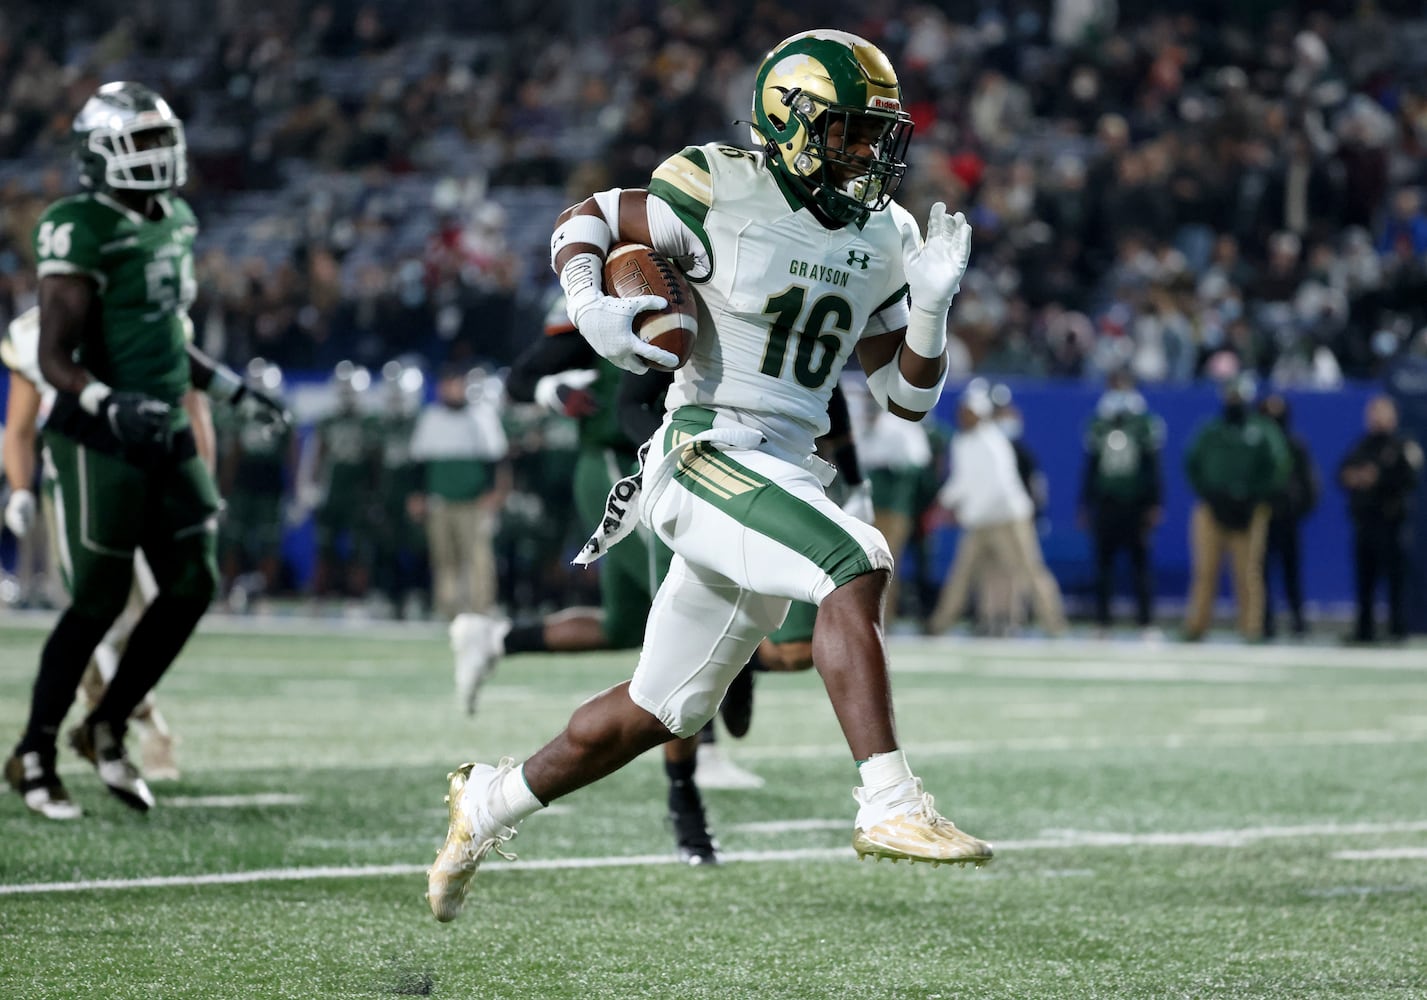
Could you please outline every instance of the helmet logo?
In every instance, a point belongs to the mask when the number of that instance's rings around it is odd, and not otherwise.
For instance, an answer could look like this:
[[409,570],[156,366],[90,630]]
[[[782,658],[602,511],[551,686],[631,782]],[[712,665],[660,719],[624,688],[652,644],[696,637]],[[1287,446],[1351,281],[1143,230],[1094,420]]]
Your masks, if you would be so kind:
[[873,109],[896,112],[901,110],[901,104],[899,100],[873,95],[869,100],[868,107]]

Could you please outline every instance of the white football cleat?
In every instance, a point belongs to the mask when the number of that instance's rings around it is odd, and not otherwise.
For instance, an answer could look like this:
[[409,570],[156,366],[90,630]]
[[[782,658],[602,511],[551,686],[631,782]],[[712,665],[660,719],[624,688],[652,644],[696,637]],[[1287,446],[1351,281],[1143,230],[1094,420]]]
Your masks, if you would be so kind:
[[739,766],[726,756],[717,743],[700,743],[697,749],[695,775],[694,779],[698,787],[721,790],[740,789],[744,790],[762,788],[766,782],[760,776]]
[[458,614],[449,627],[450,644],[455,656],[454,673],[458,702],[467,715],[474,714],[480,687],[489,676],[503,652],[503,640],[510,627],[509,621],[475,613]]
[[492,817],[486,803],[495,784],[516,765],[514,760],[506,756],[494,767],[485,764],[467,763],[448,775],[449,823],[445,841],[428,873],[427,899],[437,921],[448,922],[459,916],[463,906],[468,885],[486,855],[492,850],[508,860],[515,860],[515,855],[501,849],[518,831],[499,823]]
[[983,865],[993,859],[993,846],[961,831],[935,809],[933,796],[924,792],[919,778],[913,778],[889,792],[874,798],[863,788],[854,788],[854,796],[860,806],[855,823],[853,845],[860,860],[871,855],[879,861],[884,857],[896,862],[903,859],[939,865],[943,863]]

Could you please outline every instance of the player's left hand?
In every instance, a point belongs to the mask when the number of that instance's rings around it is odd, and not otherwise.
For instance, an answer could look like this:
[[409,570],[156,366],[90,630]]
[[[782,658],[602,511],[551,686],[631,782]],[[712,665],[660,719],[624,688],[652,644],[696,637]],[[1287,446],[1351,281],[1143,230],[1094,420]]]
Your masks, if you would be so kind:
[[846,498],[842,504],[842,511],[867,524],[873,524],[875,516],[875,511],[870,481],[864,481],[851,487]]
[[934,312],[948,307],[957,292],[969,262],[972,228],[960,211],[948,218],[944,202],[937,202],[931,207],[925,238],[918,246],[909,239],[903,247],[904,269],[912,305]]
[[290,428],[293,423],[293,416],[281,399],[268,391],[250,383],[245,383],[232,400],[233,405],[239,405],[246,399],[250,408],[263,424],[265,433],[270,437]]

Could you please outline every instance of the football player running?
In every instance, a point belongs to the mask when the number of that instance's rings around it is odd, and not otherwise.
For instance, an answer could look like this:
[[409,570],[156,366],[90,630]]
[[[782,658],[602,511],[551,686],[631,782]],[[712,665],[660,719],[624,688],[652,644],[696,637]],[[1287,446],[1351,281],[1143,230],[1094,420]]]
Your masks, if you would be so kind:
[[25,731],[5,767],[6,778],[34,812],[60,819],[78,814],[69,799],[55,769],[57,736],[86,665],[129,599],[136,551],[142,552],[153,574],[156,593],[137,622],[103,696],[68,737],[73,748],[94,765],[107,789],[128,806],[146,812],[155,798],[124,749],[127,722],[185,645],[216,590],[215,525],[219,502],[210,468],[200,456],[195,432],[211,440],[211,426],[195,426],[181,403],[192,385],[230,404],[249,397],[276,420],[288,420],[283,405],[192,347],[186,311],[195,293],[192,248],[198,225],[189,206],[174,193],[187,177],[183,126],[163,99],[141,83],[117,82],[104,85],[83,105],[72,126],[83,193],[54,202],[41,216],[34,235],[39,278],[38,378],[55,391],[43,429],[48,475],[53,482],[56,544],[73,599],[44,644]]
[[[646,243],[683,265],[698,294],[701,320],[692,358],[674,377],[664,422],[650,442],[638,493],[626,508],[674,551],[673,563],[655,599],[634,678],[585,701],[562,732],[523,763],[465,764],[450,775],[448,836],[428,874],[428,903],[439,921],[458,916],[471,878],[491,849],[501,854],[522,820],[554,800],[613,772],[650,747],[698,732],[760,641],[781,624],[793,599],[819,606],[811,651],[861,778],[852,844],[859,857],[984,864],[993,850],[942,816],[913,773],[895,737],[881,608],[893,560],[879,532],[840,509],[824,494],[830,468],[813,457],[813,440],[826,429],[831,388],[855,348],[878,404],[914,421],[933,409],[946,379],[946,317],[970,255],[970,226],[935,204],[923,240],[914,219],[891,200],[906,169],[904,157],[911,130],[893,68],[879,48],[850,33],[819,29],[787,38],[765,57],[756,76],[752,114],[756,152],[715,144],[687,148],[659,165],[647,190],[602,191],[560,215],[551,254],[577,328],[600,354],[634,373],[678,360],[632,334],[631,319],[641,310],[665,306],[659,297],[613,298],[602,291],[602,259],[616,240]],[[593,557],[629,530],[628,517],[607,517],[587,548]]]

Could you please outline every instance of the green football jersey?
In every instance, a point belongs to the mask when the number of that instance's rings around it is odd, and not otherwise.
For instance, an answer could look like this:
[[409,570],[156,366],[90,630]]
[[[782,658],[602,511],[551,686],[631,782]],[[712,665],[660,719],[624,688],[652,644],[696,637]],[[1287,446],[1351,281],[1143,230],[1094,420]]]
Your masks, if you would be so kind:
[[284,486],[284,475],[290,449],[292,432],[290,428],[274,428],[271,423],[239,407],[216,407],[213,418],[220,445],[220,453],[234,455],[236,464],[232,489],[236,493],[242,493],[281,496]]
[[1130,503],[1147,500],[1155,493],[1154,470],[1151,459],[1161,448],[1164,438],[1163,421],[1150,414],[1138,413],[1116,421],[1098,417],[1091,423],[1086,436],[1086,449],[1096,460],[1094,475],[1096,495],[1106,499]]
[[378,457],[372,443],[378,439],[377,419],[358,412],[338,412],[324,417],[317,425],[316,432],[321,443],[325,492],[328,503],[346,504],[360,502],[374,485],[373,474]]
[[190,384],[186,312],[196,293],[192,249],[198,226],[190,206],[175,194],[160,194],[155,200],[164,215],[159,221],[145,218],[100,191],[61,199],[45,210],[33,235],[39,276],[80,273],[96,281],[102,319],[84,332],[76,359],[90,373],[116,390],[142,392],[169,403],[181,416],[181,399]]

